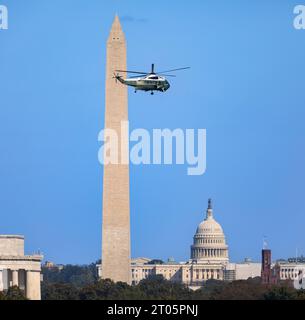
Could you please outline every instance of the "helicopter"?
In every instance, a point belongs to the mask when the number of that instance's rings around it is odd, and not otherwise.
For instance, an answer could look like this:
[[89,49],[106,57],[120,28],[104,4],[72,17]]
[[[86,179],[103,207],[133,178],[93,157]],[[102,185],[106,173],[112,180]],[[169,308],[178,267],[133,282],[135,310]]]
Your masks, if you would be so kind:
[[[155,72],[155,66],[156,65],[152,64],[151,73],[135,71],[115,70],[114,79],[125,85],[130,86],[135,88],[135,94],[139,90],[149,92],[147,91],[151,91],[151,95],[154,95],[154,91],[166,92],[170,88],[170,84],[166,77],[177,77],[172,74],[167,73],[183,70],[190,69],[190,67],[179,68],[160,72]],[[120,74],[121,73],[132,74],[136,74],[136,76],[132,76],[128,78],[124,79]]]

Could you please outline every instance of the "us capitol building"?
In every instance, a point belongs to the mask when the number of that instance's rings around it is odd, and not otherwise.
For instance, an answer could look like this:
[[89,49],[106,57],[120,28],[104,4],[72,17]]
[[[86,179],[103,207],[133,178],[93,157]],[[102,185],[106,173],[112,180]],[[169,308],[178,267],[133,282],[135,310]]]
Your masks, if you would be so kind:
[[[246,279],[253,277],[260,276],[261,268],[260,263],[253,263],[248,260],[239,264],[229,262],[229,253],[225,235],[221,226],[214,218],[212,200],[209,200],[205,221],[200,223],[194,236],[193,244],[191,247],[191,256],[189,262],[178,263],[173,260],[169,260],[166,264],[152,264],[152,259],[144,258],[133,259],[131,263],[131,274],[132,284],[136,285],[142,280],[154,275],[161,275],[167,280],[184,284],[194,289],[204,286],[205,282],[213,279],[217,280],[230,281]],[[102,271],[100,265],[98,269],[100,276]]]
[[191,287],[200,287],[209,279],[224,280],[224,271],[226,266],[229,262],[228,248],[223,230],[219,223],[214,218],[212,205],[212,201],[210,199],[205,220],[198,226],[191,249],[191,259],[186,263],[177,263],[169,260],[167,264],[153,265],[148,264],[150,259],[137,259],[132,261],[131,272],[132,270],[132,283],[135,285],[150,275],[162,275],[165,279],[176,282],[183,283]]

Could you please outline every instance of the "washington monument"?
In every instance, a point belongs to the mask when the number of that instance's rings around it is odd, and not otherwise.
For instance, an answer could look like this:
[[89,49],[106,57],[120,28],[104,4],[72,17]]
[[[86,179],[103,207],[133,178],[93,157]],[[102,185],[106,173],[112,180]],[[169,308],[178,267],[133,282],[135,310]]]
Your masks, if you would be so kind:
[[[130,201],[129,178],[129,165],[120,164],[116,165],[109,164],[104,166],[103,201],[102,253],[102,279],[110,279],[116,282],[124,282],[130,284],[131,280],[130,260],[131,256],[130,251]],[[128,121],[128,94],[127,87],[117,83],[114,78],[115,70],[126,70],[127,64],[127,53],[125,36],[122,30],[118,16],[116,16],[107,42],[107,51],[105,113],[105,128],[115,130],[120,138],[121,136],[121,125],[122,121]],[[119,137],[119,151],[118,157],[120,159],[127,147]]]

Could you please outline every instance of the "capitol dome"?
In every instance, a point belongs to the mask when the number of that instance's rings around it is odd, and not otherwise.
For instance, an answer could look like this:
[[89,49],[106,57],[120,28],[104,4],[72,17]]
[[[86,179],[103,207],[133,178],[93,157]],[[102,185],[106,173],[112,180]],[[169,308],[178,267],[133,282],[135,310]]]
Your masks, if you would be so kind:
[[194,237],[194,243],[191,248],[191,260],[197,262],[220,263],[225,263],[223,264],[229,263],[228,248],[223,230],[221,226],[214,218],[212,205],[212,201],[210,199],[209,201],[206,218],[198,227],[196,233]]
[[219,223],[215,221],[213,217],[207,217],[207,219],[201,223],[197,229],[196,235],[197,234],[202,234],[206,235],[211,234],[209,235],[214,235],[218,234],[219,235],[224,235],[223,230]]

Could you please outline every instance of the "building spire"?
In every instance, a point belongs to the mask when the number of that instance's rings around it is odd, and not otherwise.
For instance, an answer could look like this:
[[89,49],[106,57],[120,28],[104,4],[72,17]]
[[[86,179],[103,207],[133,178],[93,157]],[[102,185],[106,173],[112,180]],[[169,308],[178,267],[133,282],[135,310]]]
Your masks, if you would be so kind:
[[263,241],[263,250],[267,250],[268,248],[267,238],[268,237],[264,236]]
[[121,25],[118,14],[116,14],[115,17],[112,27],[112,29],[122,29],[121,26]]
[[207,217],[207,219],[213,218],[213,206],[212,199],[209,199],[208,202]]

